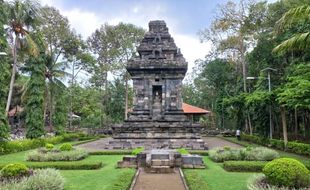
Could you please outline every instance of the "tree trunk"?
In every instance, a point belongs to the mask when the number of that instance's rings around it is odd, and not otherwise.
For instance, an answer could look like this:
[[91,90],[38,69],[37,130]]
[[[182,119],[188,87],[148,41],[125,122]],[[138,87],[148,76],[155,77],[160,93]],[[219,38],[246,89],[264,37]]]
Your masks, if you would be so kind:
[[248,118],[249,127],[250,135],[254,134],[253,133],[253,131],[251,121],[250,114],[249,113],[247,114]]
[[[49,109],[49,131],[52,132],[53,128],[53,123],[52,119],[53,115],[53,89],[54,91],[53,86],[51,86],[50,90],[50,94],[49,105],[50,103],[49,107],[50,111]],[[52,85],[53,85],[51,80],[50,83]]]
[[125,76],[125,120],[129,119],[128,118],[128,75],[126,71]]
[[298,115],[297,108],[295,108],[294,111],[294,115],[295,125],[294,130],[295,140],[299,139],[298,138]]
[[10,108],[11,100],[12,98],[14,85],[16,73],[17,67],[17,37],[15,37],[14,44],[13,53],[12,51],[13,55],[13,64],[11,77],[9,89],[9,93],[8,95],[6,107],[5,112],[6,116],[8,116],[8,113]]
[[281,115],[282,121],[283,135],[284,143],[284,147],[286,150],[288,140],[287,133],[287,125],[286,121],[285,108],[284,106],[281,106]]

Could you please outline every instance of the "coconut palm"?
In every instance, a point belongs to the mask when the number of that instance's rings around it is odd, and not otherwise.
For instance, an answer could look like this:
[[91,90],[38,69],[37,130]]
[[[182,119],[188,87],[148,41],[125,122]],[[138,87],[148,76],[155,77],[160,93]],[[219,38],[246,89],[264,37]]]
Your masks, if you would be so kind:
[[[277,33],[281,32],[285,29],[289,28],[294,25],[301,24],[310,24],[310,6],[308,5],[304,5],[296,8],[291,9],[283,15],[281,19],[277,22],[276,29],[277,27]],[[296,33],[292,35],[292,37],[284,41],[276,47],[274,48],[274,52],[280,53],[280,54],[284,53],[288,51],[298,51],[308,49],[310,48],[310,31],[305,31],[301,33]]]
[[50,131],[52,131],[53,122],[52,122],[54,106],[54,97],[57,93],[65,88],[66,88],[63,82],[63,78],[70,76],[70,74],[69,73],[65,71],[66,66],[66,62],[55,62],[52,56],[48,56],[50,57],[46,63],[45,70],[45,75],[47,83],[46,84],[45,98],[46,98],[45,111],[45,113],[48,108],[49,112],[49,117],[48,124],[50,128]]
[[26,48],[29,54],[34,56],[38,55],[38,48],[33,40],[30,35],[30,31],[34,29],[36,24],[38,23],[39,13],[39,4],[33,1],[29,0],[23,0],[25,1],[18,0],[14,0],[16,1],[9,2],[7,9],[8,15],[8,29],[7,29],[12,41],[12,46],[13,63],[11,77],[8,97],[6,107],[6,115],[9,110],[12,97],[14,83],[15,81],[15,77],[17,69],[17,55],[19,51]]

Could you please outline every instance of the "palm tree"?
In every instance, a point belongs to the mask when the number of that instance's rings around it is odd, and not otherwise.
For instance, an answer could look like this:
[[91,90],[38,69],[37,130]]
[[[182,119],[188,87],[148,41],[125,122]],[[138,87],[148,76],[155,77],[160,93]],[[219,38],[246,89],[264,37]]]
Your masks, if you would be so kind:
[[55,62],[53,58],[53,56],[49,56],[49,58],[47,62],[46,61],[45,72],[45,76],[47,80],[46,88],[46,92],[45,93],[46,96],[45,113],[48,108],[49,112],[49,118],[48,122],[50,129],[48,130],[52,131],[53,122],[52,122],[54,106],[54,95],[65,88],[65,86],[62,80],[66,77],[72,75],[65,71],[66,65],[65,67],[65,62]]
[[[287,29],[294,25],[299,24],[310,24],[310,6],[308,5],[304,5],[296,8],[291,9],[283,15],[281,19],[277,22],[276,26],[277,30],[277,33],[281,32],[285,29]],[[310,48],[310,31],[305,31],[301,33],[296,33],[291,36],[292,37],[288,39],[282,42],[282,43],[275,47],[273,51],[277,53],[282,54],[288,51],[298,51],[308,49]]]
[[30,35],[29,31],[33,29],[38,21],[39,8],[39,4],[33,1],[29,0],[23,0],[25,1],[18,0],[12,1],[14,2],[9,2],[8,11],[7,9],[8,15],[8,31],[12,40],[13,48],[12,46],[13,63],[10,83],[9,90],[6,107],[6,116],[10,107],[15,79],[17,68],[17,51],[23,48],[28,50],[30,55],[34,55],[34,56],[38,55],[38,49],[35,43],[32,39]]

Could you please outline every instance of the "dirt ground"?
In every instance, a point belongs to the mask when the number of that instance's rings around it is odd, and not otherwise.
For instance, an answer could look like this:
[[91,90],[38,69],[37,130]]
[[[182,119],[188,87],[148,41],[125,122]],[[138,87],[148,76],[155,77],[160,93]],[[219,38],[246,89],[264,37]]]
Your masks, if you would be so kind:
[[216,137],[203,137],[203,140],[206,142],[209,149],[213,149],[215,148],[227,146],[235,148],[239,148],[243,147],[237,144],[233,143],[232,143],[223,139]]
[[185,190],[185,188],[182,182],[181,175],[180,177],[179,169],[178,171],[177,169],[175,173],[165,174],[152,174],[144,172],[142,168],[141,171],[139,175],[133,190]]

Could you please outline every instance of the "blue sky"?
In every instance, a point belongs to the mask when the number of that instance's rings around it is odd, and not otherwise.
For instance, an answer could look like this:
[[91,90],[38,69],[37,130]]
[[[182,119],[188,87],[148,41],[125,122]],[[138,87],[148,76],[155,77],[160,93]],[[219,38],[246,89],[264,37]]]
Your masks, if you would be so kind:
[[[149,20],[165,20],[174,39],[189,64],[189,73],[194,66],[194,61],[197,59],[202,59],[210,50],[210,43],[200,43],[198,34],[196,33],[201,29],[208,27],[214,15],[219,4],[223,4],[229,0],[87,0],[40,0],[43,5],[47,4],[58,8],[62,14],[68,18],[72,27],[86,39],[91,34],[104,23],[115,24],[122,22],[131,23],[144,28],[147,29]],[[237,2],[238,0],[232,0]]]

